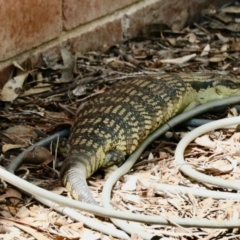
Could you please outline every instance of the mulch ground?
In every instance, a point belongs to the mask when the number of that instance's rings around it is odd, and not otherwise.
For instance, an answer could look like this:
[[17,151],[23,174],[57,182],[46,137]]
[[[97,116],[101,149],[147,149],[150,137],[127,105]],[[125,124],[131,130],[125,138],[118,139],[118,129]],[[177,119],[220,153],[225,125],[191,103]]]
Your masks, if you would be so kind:
[[[116,82],[131,77],[158,72],[211,72],[238,76],[240,72],[240,6],[237,2],[219,9],[211,6],[203,11],[201,21],[190,26],[184,26],[189,14],[185,10],[172,26],[154,23],[143,29],[141,36],[113,46],[103,46],[102,51],[94,51],[83,54],[76,52],[73,56],[68,49],[63,47],[60,54],[51,53],[42,55],[43,65],[37,69],[24,69],[14,61],[15,70],[12,78],[6,83],[1,92],[0,111],[0,120],[1,167],[5,167],[24,149],[57,130],[72,125],[76,111],[87,100],[95,95],[102,94]],[[112,193],[112,202],[116,209],[151,215],[163,216],[167,219],[173,216],[184,218],[201,218],[220,221],[239,219],[240,202],[231,200],[196,197],[191,194],[183,194],[179,192],[158,191],[153,187],[159,183],[222,191],[226,189],[194,181],[181,173],[174,161],[174,151],[179,140],[192,128],[180,125],[172,132],[168,132],[148,147],[132,170],[118,181]],[[82,222],[76,222],[69,217],[61,215],[20,192],[7,183],[0,182],[0,239],[117,239],[86,228]],[[240,138],[238,130],[220,129],[200,137],[187,148],[186,161],[195,169],[204,173],[228,180],[237,181],[240,175],[239,160],[239,144]],[[54,150],[50,148],[35,148],[33,154],[25,158],[25,163],[17,170],[16,174],[48,190],[70,197],[62,186],[57,173],[62,163],[62,156],[57,157]],[[240,234],[239,229],[184,228],[173,223],[173,226],[150,225],[138,223],[128,223],[149,232],[172,239],[239,239]],[[98,202],[104,181],[100,172],[89,178],[89,186]],[[228,108],[223,114],[205,114],[201,117],[214,119],[239,115],[234,108]],[[89,213],[84,214],[98,221],[103,221]],[[106,220],[106,226],[114,227],[110,221]],[[142,239],[135,234],[131,239]]]

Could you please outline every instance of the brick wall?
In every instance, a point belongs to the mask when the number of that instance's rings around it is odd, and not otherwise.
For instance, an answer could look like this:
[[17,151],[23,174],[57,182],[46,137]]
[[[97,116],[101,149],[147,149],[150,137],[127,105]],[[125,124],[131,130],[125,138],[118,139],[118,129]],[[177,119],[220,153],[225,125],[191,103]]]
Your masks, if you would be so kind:
[[16,1],[12,0],[0,0],[0,69],[0,73],[1,83],[5,82],[11,74],[11,65],[14,60],[20,63],[31,57],[31,62],[34,66],[38,61],[38,57],[41,52],[58,51],[60,45],[65,44],[70,45],[72,50],[83,52],[100,48],[104,45],[108,45],[116,43],[124,39],[137,35],[145,24],[156,22],[164,22],[170,24],[176,17],[182,9],[186,8],[190,13],[190,17],[196,16],[202,8],[206,7],[210,4],[216,4],[221,5],[229,0],[173,0],[169,1],[165,0],[69,0],[20,0]]

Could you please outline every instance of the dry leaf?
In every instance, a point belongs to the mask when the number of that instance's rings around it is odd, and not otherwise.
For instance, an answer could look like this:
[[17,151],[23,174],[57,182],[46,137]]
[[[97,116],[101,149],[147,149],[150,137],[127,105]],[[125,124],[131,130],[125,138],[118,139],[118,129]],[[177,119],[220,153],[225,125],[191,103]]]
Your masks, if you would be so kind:
[[85,228],[84,229],[81,235],[81,240],[91,240],[89,239],[94,240],[104,239],[103,238],[102,234],[103,236],[103,234],[96,232],[90,231],[89,229]]
[[[169,43],[173,46],[175,46],[177,41],[176,40],[175,38],[167,38]],[[163,51],[170,52],[169,50],[161,50],[158,52],[162,51],[165,52]],[[162,56],[164,57],[164,53]],[[161,56],[161,55],[160,54],[160,56]]]
[[204,48],[200,56],[207,56],[209,54],[210,48],[210,44],[207,44]]
[[24,207],[21,207],[18,211],[16,215],[17,218],[22,219],[28,217],[29,217],[29,210],[26,206],[22,206]]
[[216,35],[219,39],[219,41],[220,39],[222,43],[226,43],[229,42],[229,38],[224,36],[220,33],[216,33]]
[[223,44],[221,48],[222,53],[223,52],[226,52],[228,50],[229,46],[228,44]]
[[225,60],[226,58],[226,56],[222,55],[216,55],[214,56],[209,58],[209,61],[212,62],[220,62]]
[[86,86],[78,86],[74,89],[73,90],[72,92],[74,96],[79,96],[86,95]]
[[58,195],[62,194],[62,193],[67,191],[66,188],[62,187],[55,187],[52,191],[51,189],[52,192],[58,194]]
[[154,157],[152,153],[149,153],[148,160],[150,160],[154,159]]
[[58,81],[58,82],[65,83],[71,82],[73,79],[73,73],[75,65],[75,59],[74,57],[68,49],[63,47],[60,49],[63,62],[64,66],[61,69],[61,77]]
[[124,193],[123,192],[123,197],[124,201],[129,202],[135,204],[139,204],[140,202],[140,197],[137,195],[130,194]]
[[223,174],[227,174],[231,173],[234,169],[234,166],[232,164],[228,164],[226,165],[224,160],[224,163],[221,167],[219,162],[211,163],[210,166],[206,166],[197,168],[198,171],[208,173],[206,174],[210,174],[214,176],[218,176]]
[[17,126],[10,127],[4,131],[4,135],[11,139],[11,143],[9,144],[7,143],[3,145],[2,149],[4,153],[9,150],[14,149],[23,148],[21,147],[26,147],[29,145],[29,141],[33,140],[31,139],[36,139],[37,135],[33,129],[32,128],[21,125],[15,125]]
[[105,62],[106,64],[114,69],[122,69],[127,67],[134,68],[136,67],[132,64],[128,62],[117,59],[119,58],[114,57],[113,58],[109,58],[105,60]]
[[163,63],[167,63],[178,64],[182,64],[187,62],[196,57],[196,54],[189,54],[191,55],[187,55],[179,58],[169,59],[165,59],[159,60]]
[[238,132],[234,133],[230,138],[229,141],[232,142],[230,141],[235,142],[240,142],[240,132]]
[[9,80],[4,86],[1,93],[1,101],[12,101],[16,99],[20,94],[21,96],[22,87],[29,73],[24,73]]
[[[0,220],[3,222],[8,224],[8,225],[10,224],[17,227],[17,228],[22,230],[30,235],[34,237],[34,239],[39,240],[49,240],[49,238],[44,235],[44,234],[33,228],[28,226],[23,225],[25,224],[20,224],[18,223],[5,220]],[[26,240],[26,237],[21,237],[20,231],[15,237],[8,238],[10,239],[25,240]],[[12,231],[12,228],[10,232],[15,234],[17,232]],[[5,235],[4,238],[5,239],[7,239]]]
[[124,182],[126,182],[122,185],[121,189],[124,190],[132,191],[136,189],[136,188],[138,177],[133,175],[125,175],[124,178]]
[[29,145],[26,143],[24,144],[5,144],[2,146],[2,150],[3,152],[4,153],[12,149],[17,149],[26,147]]
[[[60,230],[61,235],[69,239],[80,238],[82,239],[83,231],[84,231],[82,227],[82,223],[78,224],[74,224],[73,226],[69,225],[61,226],[59,230]],[[78,226],[79,224],[79,228]]]
[[9,128],[5,130],[5,133],[18,136],[18,138],[22,138],[27,141],[28,141],[32,139],[36,139],[37,138],[37,134],[36,133],[33,129],[33,128],[22,125],[15,125],[17,126],[9,127]]
[[29,151],[24,155],[23,160],[24,162],[34,164],[41,164],[46,165],[50,163],[54,158],[54,157],[49,151],[47,148],[40,146],[36,146],[30,151]]
[[239,5],[235,6],[237,5],[233,6],[226,7],[222,9],[221,8],[221,12],[232,13],[240,13],[240,6]]
[[8,195],[5,197],[10,198],[10,200],[15,206],[21,201],[22,195],[18,190],[12,188],[8,188],[6,194]]
[[151,172],[149,171],[145,171],[141,172],[134,172],[134,176],[136,176],[139,180],[137,181],[140,181],[141,179],[141,181],[145,179],[150,179],[151,176]]
[[199,144],[198,145],[206,147],[211,149],[215,149],[216,147],[216,143],[209,138],[209,135],[204,135],[200,137],[199,136],[196,140],[195,138],[195,143]]
[[24,91],[24,93],[20,95],[23,96],[29,96],[37,94],[46,92],[51,90],[51,86],[48,86],[44,87],[40,87],[32,88],[28,90]]
[[[131,233],[131,240],[142,240],[144,239],[140,237],[137,233],[133,233],[132,235]],[[164,240],[164,238],[160,238],[163,239]],[[131,221],[130,223],[132,223]],[[169,238],[168,237],[168,239],[169,239]]]
[[16,62],[18,61],[13,61],[13,63],[12,63],[15,67],[19,69],[23,72],[25,72],[25,71],[19,63]]
[[196,35],[192,33],[190,33],[189,35],[188,33],[189,42],[191,43],[195,43],[197,39]]

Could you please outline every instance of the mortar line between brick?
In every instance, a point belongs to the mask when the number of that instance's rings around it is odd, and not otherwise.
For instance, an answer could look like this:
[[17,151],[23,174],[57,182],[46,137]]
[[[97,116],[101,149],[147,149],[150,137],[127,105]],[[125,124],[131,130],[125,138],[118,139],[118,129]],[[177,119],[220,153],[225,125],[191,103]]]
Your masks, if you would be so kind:
[[[62,31],[62,33],[56,38],[35,47],[29,50],[27,50],[12,57],[0,62],[1,66],[1,69],[10,65],[13,61],[17,61],[21,62],[25,59],[32,56],[45,51],[49,48],[51,48],[61,44],[69,39],[77,37],[83,33],[86,33],[92,31],[98,27],[114,20],[123,18],[125,14],[130,14],[143,8],[156,3],[164,0],[144,0],[137,2],[132,4],[132,5],[124,7],[106,15],[102,17],[93,20],[83,25],[77,27],[68,31]],[[121,39],[118,40],[121,41]]]

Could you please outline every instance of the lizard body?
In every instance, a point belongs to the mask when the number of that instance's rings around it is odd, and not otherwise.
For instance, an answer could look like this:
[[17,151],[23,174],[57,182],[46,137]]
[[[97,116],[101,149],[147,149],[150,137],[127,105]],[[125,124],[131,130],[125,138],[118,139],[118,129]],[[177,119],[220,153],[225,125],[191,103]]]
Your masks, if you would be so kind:
[[148,135],[170,119],[183,111],[191,108],[197,105],[214,100],[240,94],[240,80],[235,77],[221,75],[209,73],[181,73],[179,74],[154,74],[150,76],[144,76],[131,79],[127,79],[116,84],[103,94],[97,96],[88,101],[83,108],[78,112],[69,137],[71,148],[61,168],[61,176],[63,183],[75,199],[93,204],[97,204],[90,192],[86,182],[87,178],[100,168],[107,168],[113,165],[119,165],[124,162],[126,156],[130,155]]

